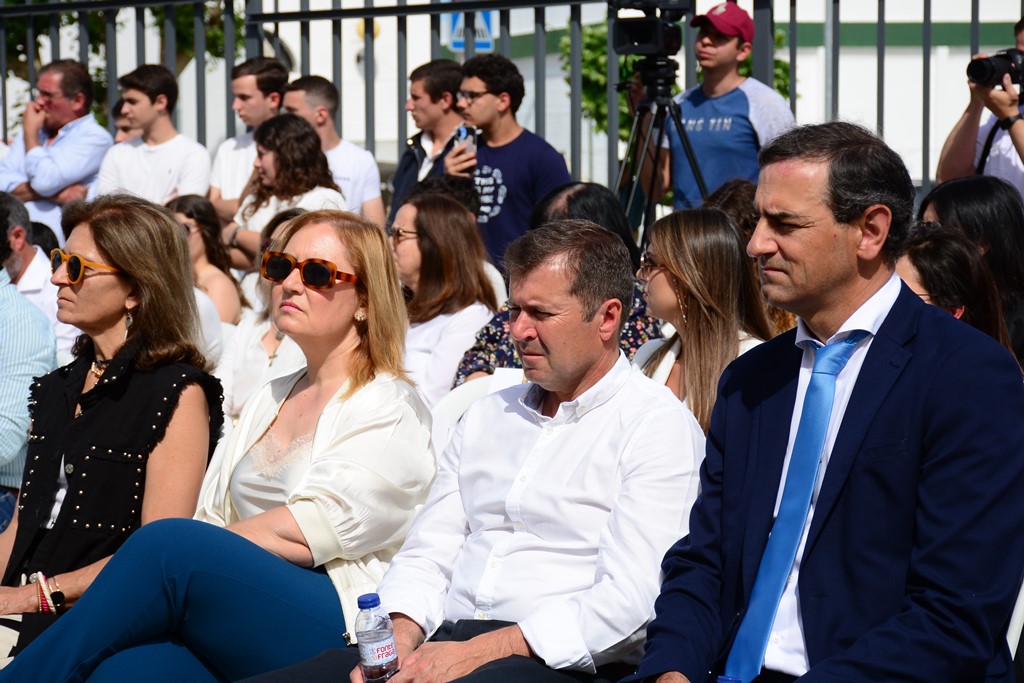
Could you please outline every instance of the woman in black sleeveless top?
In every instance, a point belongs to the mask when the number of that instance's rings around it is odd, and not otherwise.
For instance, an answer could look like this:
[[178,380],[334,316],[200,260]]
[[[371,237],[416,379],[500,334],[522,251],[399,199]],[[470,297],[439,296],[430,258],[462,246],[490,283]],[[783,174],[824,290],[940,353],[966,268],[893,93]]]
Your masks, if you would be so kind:
[[30,402],[32,421],[27,459],[15,517],[0,538],[0,562],[6,563],[0,593],[0,612],[15,618],[0,618],[0,657],[15,653],[79,598],[114,551],[142,524],[164,517],[192,517],[203,475],[220,433],[222,418],[219,382],[206,372],[207,363],[198,348],[198,326],[185,234],[179,223],[165,210],[138,198],[114,195],[66,207],[62,220],[68,243],[51,254],[52,280],[58,287],[58,319],[84,331],[74,346],[75,361],[34,382]]

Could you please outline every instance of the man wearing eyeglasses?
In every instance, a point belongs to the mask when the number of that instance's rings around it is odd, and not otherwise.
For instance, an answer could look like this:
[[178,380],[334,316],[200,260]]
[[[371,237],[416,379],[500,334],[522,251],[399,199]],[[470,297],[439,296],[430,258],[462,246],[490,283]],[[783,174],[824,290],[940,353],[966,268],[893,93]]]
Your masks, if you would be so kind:
[[61,206],[70,201],[84,198],[96,178],[104,155],[113,143],[111,135],[97,123],[89,110],[93,100],[93,82],[85,66],[74,60],[65,59],[52,62],[41,69],[22,118],[22,131],[13,142],[10,152],[0,163],[0,190],[9,192],[25,203],[32,220],[44,223],[54,231],[59,243],[63,245],[63,235],[60,230]]
[[445,173],[474,177],[481,202],[481,210],[478,219],[483,240],[493,262],[500,265],[506,246],[525,233],[534,204],[552,190],[570,182],[571,178],[562,155],[543,139],[522,127],[516,120],[516,113],[526,93],[523,78],[514,63],[501,55],[485,54],[468,59],[463,66],[463,80],[457,103],[466,124],[478,128],[481,136],[474,149],[465,143],[456,146],[445,158]]

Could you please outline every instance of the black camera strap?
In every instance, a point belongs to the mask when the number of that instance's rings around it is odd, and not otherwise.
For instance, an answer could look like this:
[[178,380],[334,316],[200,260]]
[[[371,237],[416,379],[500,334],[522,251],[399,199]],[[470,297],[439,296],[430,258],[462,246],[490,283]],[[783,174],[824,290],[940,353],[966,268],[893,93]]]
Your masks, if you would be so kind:
[[991,149],[995,136],[1000,129],[997,122],[996,124],[992,126],[987,137],[981,153],[977,169],[977,175],[983,175],[984,171]]

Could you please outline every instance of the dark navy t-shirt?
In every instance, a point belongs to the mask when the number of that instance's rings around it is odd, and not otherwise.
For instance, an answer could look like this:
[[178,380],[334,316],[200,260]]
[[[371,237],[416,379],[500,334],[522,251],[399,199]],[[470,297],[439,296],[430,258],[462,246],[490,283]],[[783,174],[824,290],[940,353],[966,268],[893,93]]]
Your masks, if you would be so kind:
[[555,149],[540,137],[525,129],[518,137],[508,144],[498,147],[490,147],[481,139],[476,156],[475,183],[482,202],[478,219],[481,235],[491,260],[500,267],[507,245],[527,231],[530,216],[535,203],[551,191],[572,181],[564,159]]

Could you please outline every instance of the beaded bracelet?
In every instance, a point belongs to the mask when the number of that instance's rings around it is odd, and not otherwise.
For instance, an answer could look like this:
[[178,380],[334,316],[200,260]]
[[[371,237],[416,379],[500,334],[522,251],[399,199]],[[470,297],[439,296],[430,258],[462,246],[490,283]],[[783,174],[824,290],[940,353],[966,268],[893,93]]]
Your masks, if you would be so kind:
[[40,572],[36,572],[36,582],[39,588],[40,598],[40,612],[45,613],[56,613],[56,608],[51,597],[47,582],[47,578]]

